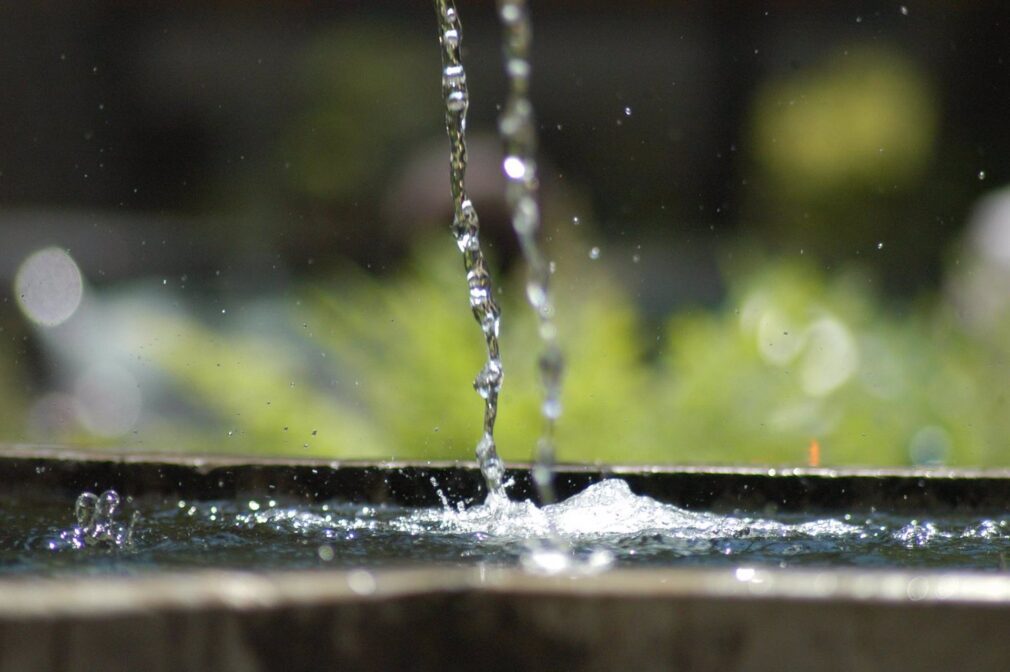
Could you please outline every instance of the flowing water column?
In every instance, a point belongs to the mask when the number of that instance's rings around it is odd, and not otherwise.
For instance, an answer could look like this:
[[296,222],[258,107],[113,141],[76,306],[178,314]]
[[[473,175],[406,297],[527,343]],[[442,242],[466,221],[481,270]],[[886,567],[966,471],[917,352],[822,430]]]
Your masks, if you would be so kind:
[[537,445],[533,476],[542,504],[548,504],[555,500],[553,480],[555,424],[561,413],[560,393],[563,359],[557,340],[553,306],[548,286],[551,271],[548,261],[538,242],[540,212],[537,198],[538,184],[536,160],[537,139],[532,105],[529,97],[531,26],[526,0],[498,0],[498,9],[504,32],[504,55],[509,88],[508,98],[499,120],[499,130],[505,146],[504,171],[507,179],[506,198],[510,209],[512,224],[518,236],[522,252],[528,267],[526,290],[528,300],[537,315],[541,349],[538,363],[544,397],[541,409],[544,426]]
[[442,90],[446,105],[445,122],[450,144],[450,181],[454,212],[452,230],[463,257],[472,311],[483,332],[486,344],[487,361],[474,380],[475,389],[485,401],[483,433],[475,451],[489,492],[489,503],[506,498],[502,483],[504,468],[495,448],[494,433],[498,401],[503,374],[499,351],[500,310],[494,299],[491,280],[486,261],[480,247],[478,215],[465,189],[467,154],[465,138],[466,121],[469,102],[466,78],[460,55],[462,32],[458,14],[452,0],[434,0],[439,26],[439,39],[442,50]]

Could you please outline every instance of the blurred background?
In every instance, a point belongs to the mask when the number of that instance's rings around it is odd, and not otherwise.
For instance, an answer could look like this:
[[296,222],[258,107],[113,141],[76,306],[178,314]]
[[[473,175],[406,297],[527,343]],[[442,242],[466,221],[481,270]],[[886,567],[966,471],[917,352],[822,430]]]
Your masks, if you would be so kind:
[[[1006,38],[1010,8],[1005,2],[610,2],[534,1],[534,98],[540,127],[543,208],[568,365],[559,446],[562,459],[575,461],[969,465],[1010,465],[1010,131],[1010,59]],[[383,0],[334,2],[30,2],[0,5],[0,441],[121,449],[357,458],[470,458],[480,431],[482,403],[470,385],[484,358],[481,334],[470,313],[459,254],[449,232],[448,173],[435,19],[430,3]],[[506,218],[495,120],[506,91],[493,1],[460,1],[471,96],[469,180],[503,307],[505,381],[497,433],[506,458],[526,459],[539,431],[534,325],[522,298],[523,267]]]

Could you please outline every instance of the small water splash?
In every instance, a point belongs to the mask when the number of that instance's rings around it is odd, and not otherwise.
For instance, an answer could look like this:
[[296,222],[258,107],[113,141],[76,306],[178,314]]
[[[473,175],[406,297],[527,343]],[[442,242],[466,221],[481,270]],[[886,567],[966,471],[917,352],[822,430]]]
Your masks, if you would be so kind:
[[453,0],[435,0],[434,5],[438,19],[439,41],[442,48],[442,90],[445,103],[445,123],[450,145],[450,185],[454,211],[452,231],[463,258],[471,308],[484,336],[488,360],[474,380],[474,388],[485,401],[483,433],[476,447],[476,455],[489,492],[489,498],[502,499],[506,497],[502,483],[504,468],[496,449],[494,434],[499,394],[503,378],[503,371],[499,350],[500,309],[495,300],[488,265],[480,247],[478,215],[468,195],[465,183],[467,156],[465,135],[469,96],[465,70],[461,58],[462,26]]
[[48,543],[50,550],[73,550],[94,547],[120,549],[132,546],[134,531],[138,517],[137,511],[133,513],[128,524],[116,522],[121,501],[119,494],[114,490],[108,490],[99,495],[89,492],[82,493],[75,502],[75,511],[76,525],[59,533],[58,537]]
[[503,542],[535,542],[557,534],[567,541],[576,542],[661,535],[665,539],[699,540],[757,538],[788,538],[792,536],[834,536],[858,534],[862,528],[834,519],[825,519],[793,524],[759,518],[728,516],[714,513],[690,511],[633,493],[625,480],[607,479],[593,485],[564,501],[539,508],[531,502],[495,501],[457,512],[440,509],[426,509],[392,522],[394,526],[411,533],[434,532],[474,535]]
[[[913,520],[893,533],[894,539],[905,544],[907,548],[912,548],[925,546],[941,534],[935,524],[929,521],[921,522],[917,520]],[[942,535],[949,538],[949,534]]]
[[966,540],[977,539],[981,540],[1004,539],[1010,536],[1007,520],[983,519],[960,529],[950,528],[944,528],[932,521],[921,521],[917,519],[913,519],[890,533],[892,539],[903,544],[907,549],[922,548],[935,544],[943,544],[952,540]]

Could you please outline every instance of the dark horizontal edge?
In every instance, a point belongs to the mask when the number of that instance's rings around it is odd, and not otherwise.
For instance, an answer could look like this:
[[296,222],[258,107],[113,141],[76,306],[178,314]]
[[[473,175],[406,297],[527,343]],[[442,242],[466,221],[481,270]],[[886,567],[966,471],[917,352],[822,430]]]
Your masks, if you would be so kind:
[[[0,446],[0,487],[5,493],[56,491],[73,497],[85,490],[116,489],[123,496],[164,496],[196,500],[241,498],[249,496],[294,498],[309,501],[341,501],[423,507],[441,505],[443,495],[450,503],[483,501],[486,492],[479,471],[470,463],[434,462],[351,462],[220,457],[173,456],[136,453],[96,453],[40,446]],[[955,511],[1004,510],[1010,507],[1010,475],[1007,471],[786,469],[713,467],[562,465],[557,469],[556,486],[559,498],[570,496],[607,477],[623,478],[634,492],[686,508],[722,511],[865,511],[875,509],[895,511]],[[506,470],[512,499],[535,499],[528,466],[512,465]]]

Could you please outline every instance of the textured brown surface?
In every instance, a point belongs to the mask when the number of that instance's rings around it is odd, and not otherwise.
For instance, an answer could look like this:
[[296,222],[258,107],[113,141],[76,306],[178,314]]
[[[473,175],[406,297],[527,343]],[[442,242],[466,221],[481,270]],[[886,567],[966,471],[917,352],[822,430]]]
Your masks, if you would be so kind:
[[364,670],[368,669],[601,670],[1010,670],[1010,650],[1004,638],[1010,621],[1008,578],[947,574],[763,571],[742,574],[733,570],[619,571],[582,579],[537,578],[511,570],[471,570],[279,573],[272,574],[208,573],[125,579],[97,579],[0,585],[6,599],[0,609],[0,670]]

